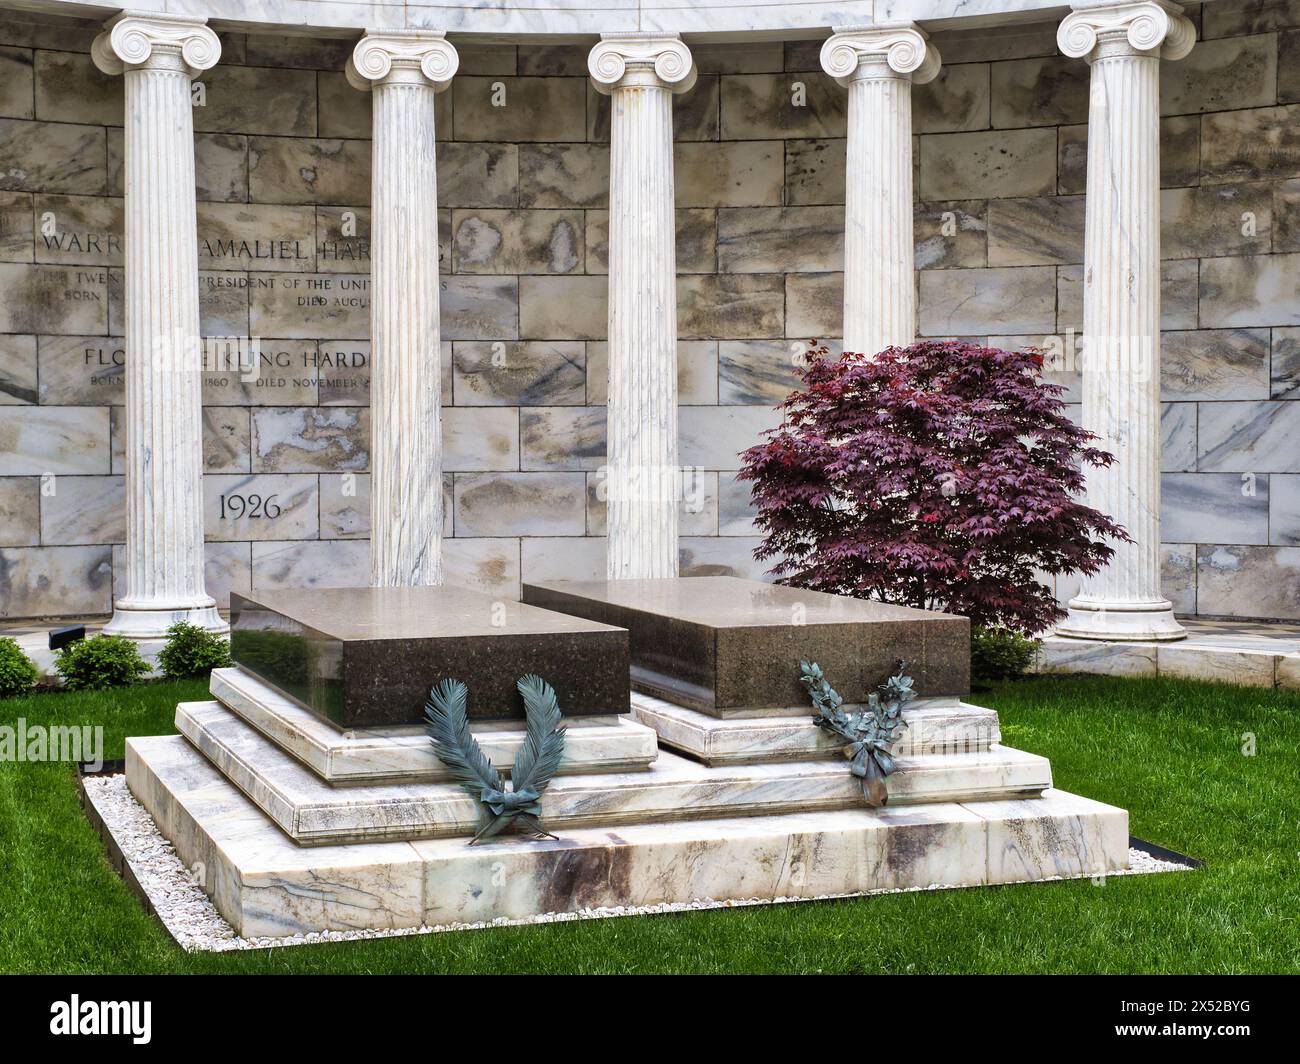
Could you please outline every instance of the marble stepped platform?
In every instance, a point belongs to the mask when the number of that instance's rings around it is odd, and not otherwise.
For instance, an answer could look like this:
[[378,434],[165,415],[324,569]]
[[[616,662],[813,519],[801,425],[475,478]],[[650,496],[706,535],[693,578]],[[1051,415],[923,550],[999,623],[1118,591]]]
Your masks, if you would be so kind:
[[[199,868],[219,910],[242,935],[282,935],[330,929],[470,923],[592,907],[846,894],[882,889],[1009,882],[1107,873],[1127,868],[1127,813],[1055,790],[1047,759],[1002,746],[996,713],[965,702],[965,641],[965,621],[917,612],[906,617],[788,595],[748,581],[686,580],[654,583],[644,604],[626,602],[628,587],[563,588],[565,607],[583,611],[590,591],[600,616],[576,618],[602,638],[611,599],[628,627],[608,629],[644,668],[630,670],[622,657],[622,693],[603,692],[604,704],[631,706],[632,713],[569,715],[567,762],[541,798],[543,823],[559,838],[540,842],[509,835],[472,848],[467,841],[487,819],[475,797],[448,781],[408,706],[391,716],[358,674],[334,673],[371,725],[347,727],[242,667],[214,672],[210,700],[180,705],[175,736],[127,740],[127,784],[186,862]],[[922,650],[926,674],[943,680],[909,708],[886,809],[868,809],[838,740],[817,728],[796,673],[800,657],[847,653],[843,690],[864,698],[895,666],[895,654]],[[518,718],[476,721],[471,725],[493,762],[506,769],[523,737]],[[480,646],[446,636],[456,675],[477,677]],[[719,623],[709,624],[701,600],[720,595]],[[304,620],[316,599],[278,603]],[[568,670],[578,669],[572,638],[559,641]],[[745,659],[765,665],[743,676]],[[573,618],[544,623],[564,630]]]
[[[473,835],[485,822],[478,802],[457,784],[405,782],[399,784],[339,787],[321,779],[225,707],[213,702],[182,704],[175,719],[179,732],[293,840],[301,845]],[[861,787],[842,760],[740,764],[715,769],[663,751],[651,767],[639,772],[582,774],[556,777],[542,798],[542,819],[551,829],[743,815],[764,815],[855,806],[862,803]],[[977,752],[899,757],[899,770],[889,779],[892,804],[1035,796],[1051,785],[1050,763],[1044,757],[999,747]]]
[[[838,759],[846,742],[817,725],[808,708],[793,707],[721,719],[644,693],[632,692],[632,717],[656,731],[660,742],[710,766],[796,760]],[[962,702],[954,697],[916,700],[902,714],[908,726],[894,752],[903,759],[923,755],[987,753],[1001,740],[997,712]]]
[[297,846],[183,737],[168,736],[128,740],[127,775],[130,787],[188,866],[202,870],[202,881],[222,915],[245,937],[290,935],[326,929],[392,928],[469,923],[610,906],[637,906],[672,901],[805,897],[932,885],[969,886],[1107,873],[1127,867],[1128,815],[1122,810],[1052,789],[1033,799],[891,806],[874,812],[866,808],[568,829],[558,841],[532,842],[511,838],[468,847],[464,838],[306,847]]
[[[195,712],[191,707],[224,706],[323,779],[331,784],[447,780],[447,769],[437,759],[422,725],[343,729],[313,713],[258,678],[239,668],[213,670],[209,687],[215,702],[181,704],[177,717]],[[559,773],[630,771],[647,768],[659,754],[654,730],[623,715],[568,718],[565,757]],[[520,721],[486,721],[473,723],[472,730],[495,768],[508,771],[525,736]]]

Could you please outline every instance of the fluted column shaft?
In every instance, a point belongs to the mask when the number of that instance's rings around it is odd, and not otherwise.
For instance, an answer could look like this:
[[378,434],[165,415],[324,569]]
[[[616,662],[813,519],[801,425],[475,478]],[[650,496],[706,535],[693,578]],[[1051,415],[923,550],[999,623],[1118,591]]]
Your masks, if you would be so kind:
[[218,632],[229,630],[205,589],[202,469],[202,347],[200,337],[191,78],[215,64],[221,51],[217,37],[199,20],[160,16],[138,17],[127,15],[116,18],[94,43],[91,56],[102,70],[125,77],[125,342],[126,358],[125,445],[126,531],[124,588],[105,631],[145,641],[161,638],[172,623],[184,620]]
[[443,520],[438,232],[435,142],[435,94],[448,85],[458,65],[455,50],[437,33],[367,35],[357,46],[348,67],[348,79],[358,88],[373,88],[371,252],[371,583],[383,587],[436,585],[442,583],[441,538]]
[[1177,639],[1184,635],[1160,589],[1160,307],[1159,68],[1162,52],[1177,58],[1189,51],[1194,32],[1172,5],[1143,3],[1076,11],[1061,24],[1060,43],[1067,56],[1086,56],[1091,65],[1084,282],[1083,424],[1116,459],[1111,466],[1088,471],[1088,502],[1123,525],[1133,542],[1114,543],[1115,554],[1108,567],[1086,580],[1080,595],[1073,599],[1060,634],[1109,639]]
[[822,67],[848,89],[845,204],[845,235],[843,343],[845,351],[875,354],[890,346],[906,346],[914,340],[916,327],[913,227],[911,84],[929,81],[939,72],[939,54],[915,26],[839,30],[822,46]]
[[677,37],[613,36],[604,38],[590,53],[589,67],[598,90],[611,96],[611,142],[610,153],[607,448],[608,578],[613,579],[669,577],[678,575],[678,510],[680,475],[677,459],[677,356],[672,94],[689,88],[695,77],[689,52]]

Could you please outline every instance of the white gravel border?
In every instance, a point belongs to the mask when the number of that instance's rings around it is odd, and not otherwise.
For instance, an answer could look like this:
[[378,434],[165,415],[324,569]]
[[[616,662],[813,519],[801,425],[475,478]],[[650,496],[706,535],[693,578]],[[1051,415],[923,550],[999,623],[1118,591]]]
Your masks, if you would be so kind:
[[[283,937],[241,938],[223,918],[157,828],[151,816],[129,792],[124,774],[83,778],[86,794],[119,846],[134,875],[170,934],[186,952],[260,949],[329,942],[385,938],[492,927],[564,922],[568,921],[858,897],[883,894],[964,888],[945,884],[804,897],[785,897],[716,901],[711,899],[644,906],[620,906],[541,915],[525,918],[396,929],[330,931]],[[1130,868],[1104,877],[1192,870],[1187,865],[1156,859],[1144,851],[1130,848]],[[1042,882],[1071,878],[1096,879],[1092,876],[1050,877]]]

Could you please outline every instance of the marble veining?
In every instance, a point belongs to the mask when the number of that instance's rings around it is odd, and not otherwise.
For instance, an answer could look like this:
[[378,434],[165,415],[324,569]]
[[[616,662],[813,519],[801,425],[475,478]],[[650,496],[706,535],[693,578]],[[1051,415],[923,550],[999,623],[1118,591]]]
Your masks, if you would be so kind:
[[1058,34],[1059,47],[1069,58],[1086,58],[1091,66],[1085,242],[1084,332],[1091,362],[1083,374],[1083,423],[1117,459],[1111,466],[1088,471],[1088,501],[1126,529],[1132,541],[1112,543],[1115,554],[1103,570],[1085,579],[1081,593],[1070,601],[1069,616],[1058,633],[1081,638],[1168,640],[1185,636],[1160,588],[1160,349],[1161,301],[1159,155],[1160,61],[1185,57],[1195,41],[1195,28],[1175,5],[1145,2],[1075,10],[1062,22]]
[[913,227],[912,102],[911,85],[932,82],[941,67],[938,52],[916,25],[910,24],[876,29],[856,29],[837,32],[824,43],[820,56],[824,70],[848,88],[844,246],[843,336],[845,350],[873,355],[888,347],[910,345],[916,334]]
[[589,70],[598,91],[611,97],[608,269],[608,531],[607,572],[610,579],[675,576],[678,571],[677,501],[680,493],[677,448],[677,332],[672,95],[692,89],[697,75],[689,49],[673,34],[605,35],[589,54]]
[[447,88],[458,67],[458,54],[442,33],[397,32],[367,34],[357,45],[346,67],[350,84],[373,93],[373,133],[370,333],[372,350],[371,547],[371,583],[381,587],[436,585],[442,583],[442,454],[437,181],[435,150],[435,94]]
[[126,441],[126,583],[104,632],[148,641],[161,638],[171,624],[184,620],[220,634],[229,630],[204,586],[199,295],[191,79],[214,66],[221,55],[220,41],[203,21],[169,16],[145,18],[124,14],[113,20],[92,46],[92,58],[103,73],[124,75],[126,184],[125,255]]
[[[655,730],[661,742],[708,765],[830,759],[842,756],[844,742],[817,725],[810,709],[793,707],[756,716],[734,716],[721,719],[647,694],[632,692],[632,715]],[[954,700],[928,699],[911,703],[903,714],[908,726],[893,752],[900,756],[988,751],[1001,740],[997,712]]]
[[204,867],[204,883],[222,915],[244,936],[292,934],[331,928],[410,927],[674,900],[800,897],[935,884],[968,885],[1116,871],[1127,866],[1128,819],[1124,811],[1051,789],[1033,801],[970,802],[750,816],[567,829],[559,841],[535,843],[511,838],[470,848],[460,838],[302,847],[296,845],[180,736],[127,740],[128,783],[188,865]]
[[[422,725],[340,729],[241,669],[217,669],[212,672],[210,687],[215,702],[180,704],[177,717],[212,710],[218,703],[257,729],[261,734],[330,784],[406,781],[445,781],[449,775],[436,757]],[[629,771],[647,767],[658,754],[654,730],[625,716],[568,718],[565,754],[559,773]],[[516,722],[479,722],[471,728],[491,762],[500,770],[509,771],[525,734]]]
[[[324,781],[223,706],[191,702],[176,721],[181,733],[295,841],[307,845],[335,842],[470,836],[481,826],[482,812],[476,800],[455,784],[412,782],[335,787]],[[752,815],[847,807],[861,803],[861,787],[843,759],[709,768],[662,751],[655,762],[643,771],[558,776],[542,796],[542,819],[551,829],[737,815]],[[902,804],[1037,794],[1051,785],[1050,765],[1043,757],[995,746],[983,752],[928,754],[899,757],[899,769],[890,779],[891,801]]]

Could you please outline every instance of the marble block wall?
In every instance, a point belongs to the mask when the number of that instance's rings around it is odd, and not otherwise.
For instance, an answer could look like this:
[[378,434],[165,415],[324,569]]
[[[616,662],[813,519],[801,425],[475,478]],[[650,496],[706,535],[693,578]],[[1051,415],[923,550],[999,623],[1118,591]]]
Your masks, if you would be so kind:
[[[202,321],[206,349],[204,443],[208,588],[224,606],[232,589],[362,583],[368,580],[368,237],[370,97],[348,87],[342,72],[350,41],[229,33],[194,112]],[[513,597],[524,579],[602,576],[609,102],[588,85],[585,47],[458,43],[462,70],[438,100],[447,579]],[[1187,60],[1163,65],[1165,520],[1167,592],[1181,613],[1300,618],[1300,1],[1220,0],[1193,14],[1204,38]],[[108,612],[123,559],[122,85],[96,72],[87,53],[98,24],[0,13],[0,618]],[[702,76],[675,104],[681,461],[695,468],[681,516],[682,572],[760,576],[746,488],[734,481],[738,453],[778,420],[772,408],[794,382],[792,358],[808,338],[840,335],[846,93],[820,71],[817,41],[692,46]],[[1088,67],[1058,54],[1054,22],[935,34],[945,65],[937,81],[914,89],[916,254],[920,334],[1057,345],[1068,354],[1057,372],[1077,402],[1077,374],[1069,358],[1080,323]]]

